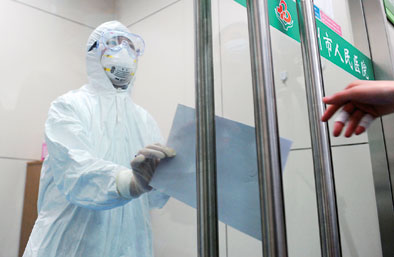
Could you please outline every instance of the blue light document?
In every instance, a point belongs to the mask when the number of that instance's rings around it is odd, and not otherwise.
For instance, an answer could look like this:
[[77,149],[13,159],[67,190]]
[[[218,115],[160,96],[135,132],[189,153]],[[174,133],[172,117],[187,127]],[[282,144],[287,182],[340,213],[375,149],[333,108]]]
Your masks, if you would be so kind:
[[[217,170],[218,210],[219,220],[261,241],[260,211],[256,153],[255,128],[224,118],[216,117],[216,136]],[[162,160],[155,173],[150,185],[154,188],[186,204],[196,208],[196,156],[195,152],[196,140],[196,125],[195,110],[182,105],[178,105],[167,145],[175,149],[177,154],[175,158]],[[291,141],[281,138],[280,142],[282,165],[284,167],[291,145]]]

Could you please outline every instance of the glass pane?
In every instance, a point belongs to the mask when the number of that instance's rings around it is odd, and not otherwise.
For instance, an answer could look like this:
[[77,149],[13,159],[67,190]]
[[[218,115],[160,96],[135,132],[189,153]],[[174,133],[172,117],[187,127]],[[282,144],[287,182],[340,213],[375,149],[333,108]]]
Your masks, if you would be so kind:
[[[316,196],[309,124],[302,55],[296,25],[288,27],[288,31],[284,30],[285,24],[280,23],[279,27],[271,27],[272,46],[277,103],[279,126],[281,136],[291,139],[293,143],[292,149],[284,173],[284,187],[288,248],[289,256],[321,256],[319,229],[317,211]],[[288,11],[294,24],[297,22],[297,12],[294,1],[286,1]],[[280,7],[280,1],[271,1],[271,9]],[[270,12],[270,20],[274,19],[279,20],[276,12]]]
[[[348,138],[331,136],[333,161],[335,177],[339,219],[343,256],[382,256],[376,200],[371,161],[371,155],[368,143],[367,132],[361,135]],[[332,42],[338,50],[338,57],[341,53],[346,67],[340,67],[327,59],[323,58],[323,75],[326,94],[330,95],[345,88],[351,82],[360,79],[367,79],[365,68],[371,70],[371,66],[365,67],[364,63],[360,61],[362,54],[370,59],[366,28],[363,19],[363,13],[360,1],[331,1],[334,8],[333,19],[343,30],[343,38],[352,45],[348,47],[333,34],[328,34],[336,40]],[[348,61],[346,55],[346,47],[350,52]],[[358,49],[363,54],[357,53],[354,48]],[[332,130],[333,122],[329,122]],[[321,45],[324,51],[325,44]]]
[[[132,24],[129,29],[143,36],[147,46],[139,67],[139,73],[138,82],[133,91],[133,98],[136,103],[144,107],[155,117],[168,144],[175,143],[178,154],[175,158],[174,170],[162,170],[172,174],[169,182],[170,188],[164,191],[172,196],[167,204],[161,209],[152,210],[152,222],[154,249],[155,256],[161,257],[184,256],[197,256],[197,222],[195,172],[195,117],[188,114],[195,112],[195,100],[194,39],[195,35],[193,1],[173,1],[167,4],[152,1],[151,5],[157,6],[156,12]],[[226,256],[226,229],[224,223],[219,223],[219,244],[220,256]],[[139,13],[134,8],[147,8],[145,3],[136,4],[124,1],[129,11],[123,10],[130,18],[132,13]],[[221,97],[216,95],[216,112],[221,113]],[[220,92],[220,86],[216,86],[216,92]],[[158,174],[159,179],[166,179]],[[156,181],[161,185],[164,181]],[[160,3],[163,7],[159,8]]]
[[[254,128],[253,91],[251,76],[248,29],[246,9],[234,1],[228,0],[214,1],[219,3],[216,6],[218,29],[214,35],[215,43],[217,50],[215,65],[216,86],[221,86],[222,109],[220,115],[232,122],[238,122],[229,125],[234,134],[238,128],[242,130],[245,138],[251,138],[255,141]],[[256,238],[256,234],[261,236],[259,206],[256,168],[251,168],[251,165],[257,165],[256,152],[250,153],[249,150],[255,148],[255,145],[250,145],[244,141],[237,147],[226,149],[233,157],[228,158],[226,162],[232,163],[234,167],[218,172],[222,172],[233,178],[237,178],[238,182],[233,189],[227,188],[231,192],[219,191],[222,195],[234,195],[233,206],[230,210],[219,205],[219,209],[225,209],[228,220],[227,225],[227,257],[250,256],[261,256],[262,250],[261,240]],[[216,130],[217,138],[222,138],[222,131]],[[218,147],[225,143],[218,141]],[[232,181],[218,181],[224,184]],[[251,224],[255,224],[254,229],[250,229]],[[231,138],[240,138],[239,134]],[[239,166],[244,166],[244,169],[239,169]],[[254,205],[248,209],[248,204]]]
[[[335,175],[342,248],[344,256],[381,256],[381,250],[374,188],[367,135],[349,138],[335,138],[331,137],[334,169]],[[372,78],[370,73],[365,69],[372,69],[367,64],[369,56],[368,45],[360,1],[316,1],[315,11],[316,15],[320,49],[322,56],[322,63],[326,94],[329,95],[342,89],[353,80]],[[308,160],[310,173],[306,174],[306,168],[301,168],[300,164],[286,167],[285,177],[286,214],[288,219],[289,256],[316,256],[320,255],[316,209],[312,165]],[[300,127],[298,123],[308,119],[298,118],[307,115],[306,107],[301,115],[291,104],[296,94],[291,94],[287,100],[283,93],[295,89],[297,83],[292,81],[298,80],[289,74],[302,64],[298,47],[299,43],[291,38],[291,32],[281,29],[281,33],[274,27],[272,31],[273,43],[273,53],[275,68],[275,76],[280,78],[276,81],[279,115],[279,120],[282,132],[288,134]],[[303,144],[299,149],[297,144],[301,138],[302,134],[306,135],[307,129],[303,127],[294,139],[296,145],[290,157],[309,151],[310,143],[306,140],[302,140]],[[300,105],[305,102],[305,92],[294,103]],[[289,12],[294,10],[292,1],[286,1]],[[300,89],[304,91],[302,74],[298,81],[301,85]],[[296,158],[299,163],[312,158]],[[306,247],[311,236],[312,247]],[[295,172],[286,172],[296,167]],[[289,52],[294,52],[289,56],[284,55]],[[304,199],[311,200],[305,203]],[[297,214],[301,214],[296,220]]]
[[[144,37],[147,47],[139,68],[138,82],[133,92],[133,98],[136,103],[146,108],[157,120],[166,142],[171,132],[171,128],[178,104],[181,104],[195,108],[194,77],[194,40],[193,3],[186,1],[181,1],[172,4],[171,1],[152,1],[151,5],[155,7],[155,14],[144,17],[129,28]],[[155,256],[197,256],[197,222],[196,209],[172,197],[162,209],[151,210],[154,250]],[[136,4],[126,1],[122,2],[130,8],[122,11],[129,17],[134,19],[132,14],[139,14],[137,9],[142,10],[146,7],[142,0]],[[193,144],[190,148],[196,148]],[[164,8],[160,10],[161,4]],[[181,158],[180,155],[174,158]]]
[[[284,170],[284,188],[289,256],[317,256],[321,254],[313,167],[303,67],[298,31],[290,32],[297,27],[277,22],[279,27],[273,25],[271,32],[274,69],[280,136],[294,142]],[[333,159],[337,188],[341,237],[344,256],[351,256],[363,252],[363,256],[381,255],[379,233],[376,211],[376,205],[367,135],[349,138],[331,138],[333,149]],[[322,58],[326,95],[331,94],[343,88],[352,81],[364,76],[361,66],[362,58],[369,58],[368,43],[359,1],[334,1],[316,1],[316,14],[319,18],[321,47],[326,47],[328,38],[332,40],[332,51]],[[221,78],[224,117],[249,125],[254,127],[252,87],[251,83],[248,30],[245,1],[221,0],[219,4],[219,26],[220,62],[215,72],[221,74]],[[228,256],[261,256],[261,242],[229,225],[227,232],[228,242]],[[284,1],[294,22],[298,20],[294,1]],[[277,19],[274,7],[279,7],[280,1],[269,1],[270,21]],[[366,229],[372,229],[372,247],[365,249],[369,245],[365,238],[356,235],[360,233],[369,234]],[[345,64],[335,63],[327,59],[332,56],[339,58],[337,51],[340,51]],[[350,218],[358,215],[356,210],[361,208],[364,214],[359,218]],[[364,197],[369,203],[363,207],[359,204]],[[346,63],[346,54],[354,67],[351,72],[350,62]],[[359,75],[355,74],[358,60]],[[362,226],[361,220],[367,221],[366,226]],[[357,59],[353,55],[364,54]],[[336,50],[337,39],[341,42]],[[362,161],[356,161],[361,155]],[[365,250],[359,252],[359,247]],[[249,216],[246,210],[245,217]],[[349,48],[347,53],[345,47]]]
[[[167,204],[161,209],[151,211],[154,248],[155,256],[161,257],[180,256],[197,256],[197,224],[195,172],[195,124],[189,124],[191,116],[185,115],[191,107],[194,114],[195,104],[194,47],[194,22],[193,1],[172,1],[171,3],[165,4],[154,13],[132,25],[130,29],[143,36],[147,46],[144,56],[139,67],[139,74],[138,83],[133,92],[133,98],[135,102],[145,107],[156,119],[166,140],[177,137],[185,143],[177,146],[182,149],[175,158],[185,158],[182,163],[187,170],[181,170],[177,167],[178,177],[170,178],[174,181],[173,188],[169,192],[174,193]],[[219,224],[220,246],[220,256],[225,256],[225,225]],[[145,3],[133,4],[124,2],[129,6],[130,13],[139,13],[133,8],[146,8]],[[179,104],[185,106],[187,112],[179,114]],[[179,192],[182,183],[188,183],[185,192]],[[189,129],[185,139],[185,130],[176,131],[174,127]],[[220,111],[220,98],[217,98],[216,105]],[[186,140],[194,141],[192,145],[186,145]],[[175,116],[178,123],[173,124]],[[160,5],[154,1],[151,5]]]
[[[25,171],[32,165],[42,165],[41,161],[25,164],[41,158],[45,130],[44,126],[52,100],[89,82],[86,69],[86,42],[93,29],[105,21],[117,19],[145,40],[146,47],[144,55],[140,58],[135,83],[131,91],[132,101],[149,112],[157,123],[165,142],[175,135],[190,143],[188,151],[180,151],[176,159],[193,155],[195,145],[187,140],[195,137],[194,131],[185,136],[172,129],[174,117],[182,120],[175,125],[188,125],[190,115],[175,116],[179,105],[195,108],[194,41],[193,0],[116,0],[54,1],[22,0],[18,1],[0,1],[0,25],[7,36],[0,43],[4,50],[1,55],[3,61],[0,88],[0,116],[3,122],[0,128],[0,165],[1,169],[0,203],[5,206],[0,224],[0,256],[16,256],[22,253],[37,213],[34,203],[30,212],[24,212],[21,206],[30,206],[32,202],[24,202],[25,182],[27,193],[31,185],[37,191],[39,172],[35,173],[36,180],[30,180]],[[319,232],[309,126],[300,42],[283,32],[292,30],[290,23],[281,28],[271,27],[272,45],[280,136],[292,141],[292,147],[283,172],[289,257],[320,257]],[[215,87],[215,109],[217,116],[231,122],[232,133],[239,128],[248,130],[249,139],[254,137],[249,133],[254,126],[253,100],[248,29],[246,9],[241,0],[212,0]],[[379,231],[368,141],[366,134],[348,139],[331,137],[337,192],[343,256],[381,256]],[[262,256],[261,240],[256,236],[260,231],[259,216],[254,210],[259,207],[256,183],[256,170],[252,169],[257,157],[239,147],[226,148],[230,136],[218,129],[218,161],[227,164],[246,165],[238,186],[224,188],[219,186],[219,249],[221,257]],[[335,40],[343,39],[366,56],[370,57],[367,35],[362,17],[361,0],[315,0],[320,22],[330,28],[331,32],[320,34],[321,46],[327,55],[331,54],[339,61],[343,60],[343,65],[330,61],[327,56],[322,58],[326,95],[331,94],[342,89],[349,83],[363,75],[361,57],[357,59],[361,73],[357,74],[357,64],[353,54],[346,63],[346,52],[342,44],[337,50]],[[195,192],[194,184],[190,182],[187,193],[181,192],[181,196],[188,195],[188,199],[173,195],[163,208],[144,213],[152,222],[135,224],[149,232],[140,237],[146,239],[152,228],[154,257],[197,256],[197,212],[190,200]],[[114,130],[112,140],[100,140],[97,135],[107,135],[110,121],[116,116],[103,117],[98,114],[119,107],[118,103],[88,114],[97,117],[98,122],[85,123],[92,126],[83,141],[94,138],[92,145],[97,146],[97,154],[103,157],[115,142],[125,143],[124,131]],[[83,224],[99,230],[105,224],[113,224],[121,220],[118,212],[116,218],[90,219]],[[69,201],[56,189],[64,184],[54,184],[54,176],[42,182],[44,192],[46,181],[57,197],[53,202]],[[221,179],[234,178],[226,175],[236,170],[231,167],[218,172]],[[296,17],[293,0],[285,0],[292,17]],[[110,210],[91,211],[89,215],[97,217],[104,213],[114,213]],[[254,233],[243,228],[251,221],[255,222]],[[189,169],[180,171],[193,171],[194,160],[190,158],[187,163]],[[110,240],[117,241],[125,239],[115,232]],[[278,7],[280,0],[269,0],[270,6]],[[86,187],[94,180],[89,177],[81,184]],[[221,201],[221,197],[238,197],[232,201]],[[248,193],[241,191],[241,186],[250,185]],[[244,207],[247,201],[254,206],[253,210]],[[28,231],[23,241],[19,230]],[[74,229],[82,229],[73,218]],[[86,156],[77,151],[76,159]],[[83,241],[75,241],[73,245],[83,244],[88,238]],[[95,241],[94,251],[102,246]],[[134,150],[128,158],[132,159],[138,150]],[[71,137],[64,142],[68,144],[76,137]],[[79,211],[77,205],[66,205]],[[98,236],[92,228],[89,235]],[[129,167],[129,160],[125,158],[124,165]],[[143,138],[147,131],[139,129]],[[45,196],[41,195],[41,203],[45,204]],[[277,19],[274,9],[271,18]],[[331,53],[326,50],[330,41]],[[59,242],[68,242],[59,236]],[[63,249],[71,250],[66,243]],[[81,106],[88,101],[80,101]],[[61,210],[58,206],[51,210]],[[177,186],[186,186],[178,182]],[[51,235],[48,240],[57,237]]]

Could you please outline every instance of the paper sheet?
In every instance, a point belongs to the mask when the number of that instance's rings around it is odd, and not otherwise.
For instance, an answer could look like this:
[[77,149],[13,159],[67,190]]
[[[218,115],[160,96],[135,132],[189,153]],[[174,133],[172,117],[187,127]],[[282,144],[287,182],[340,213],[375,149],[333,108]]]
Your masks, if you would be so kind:
[[[217,186],[218,194],[218,210],[219,220],[261,241],[260,211],[255,138],[255,128],[220,117],[216,117]],[[178,155],[174,158],[161,161],[150,184],[154,188],[186,204],[196,208],[196,168],[195,163],[196,127],[195,110],[182,105],[178,105],[167,145],[174,148]],[[291,141],[280,138],[282,167],[284,167],[291,145]]]

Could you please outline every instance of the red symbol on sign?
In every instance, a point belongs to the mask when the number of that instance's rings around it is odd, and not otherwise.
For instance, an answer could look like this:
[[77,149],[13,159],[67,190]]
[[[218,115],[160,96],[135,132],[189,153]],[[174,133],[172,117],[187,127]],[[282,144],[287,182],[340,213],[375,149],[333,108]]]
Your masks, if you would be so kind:
[[276,7],[275,11],[279,20],[280,20],[285,30],[289,30],[287,29],[293,26],[293,21],[290,13],[287,9],[287,5],[285,1],[286,0],[281,0],[278,7]]

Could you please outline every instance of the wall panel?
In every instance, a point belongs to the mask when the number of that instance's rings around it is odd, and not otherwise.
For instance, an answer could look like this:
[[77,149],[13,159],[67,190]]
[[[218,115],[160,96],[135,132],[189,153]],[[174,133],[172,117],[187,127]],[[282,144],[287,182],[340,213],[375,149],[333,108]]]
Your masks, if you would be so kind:
[[343,252],[344,256],[352,256],[365,257],[374,256],[378,257],[382,256],[375,192],[373,181],[372,171],[369,148],[367,144],[360,145],[339,147],[333,148],[333,158],[336,186],[340,229]]
[[149,18],[150,16],[155,14],[156,12],[160,12],[160,10],[165,9],[171,5],[181,1],[179,0],[121,0],[115,0],[115,8],[116,18],[127,26],[134,24],[143,19]]
[[18,256],[21,224],[24,193],[26,172],[26,161],[22,160],[0,159],[0,203],[3,208],[2,209],[0,217],[0,257],[14,257]]
[[64,18],[75,22],[81,25],[88,26],[92,28],[96,27],[100,24],[106,21],[113,20],[115,17],[114,8],[115,10],[115,5],[114,0],[109,1],[105,0],[69,0],[65,1],[61,0],[6,0],[11,1],[18,3],[24,4]]
[[81,87],[87,80],[85,69],[85,45],[91,29],[12,1],[2,1],[0,11],[0,27],[6,36],[0,44],[4,50],[0,53],[1,61],[0,68],[2,72],[0,79],[0,116],[3,122],[0,128],[0,156],[30,159],[39,159],[41,155],[41,147],[44,137],[44,125],[50,103],[58,96],[70,90]]

